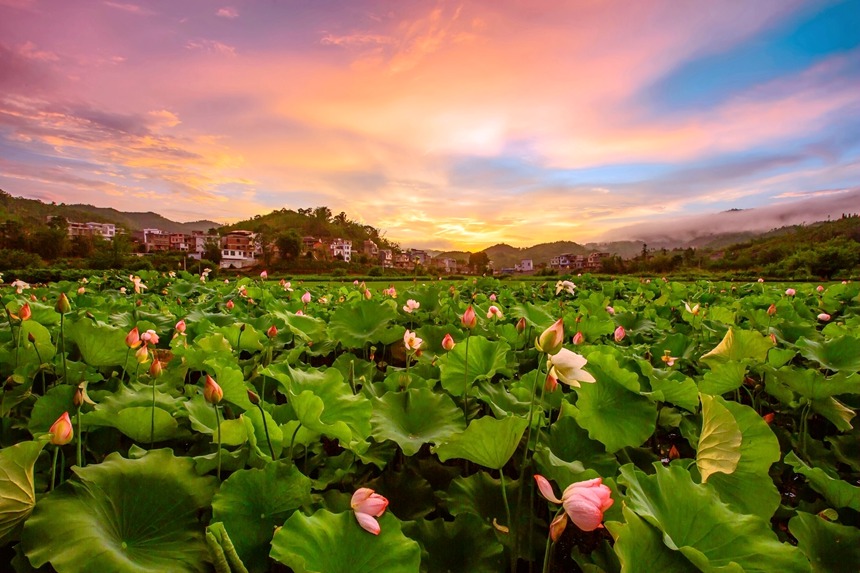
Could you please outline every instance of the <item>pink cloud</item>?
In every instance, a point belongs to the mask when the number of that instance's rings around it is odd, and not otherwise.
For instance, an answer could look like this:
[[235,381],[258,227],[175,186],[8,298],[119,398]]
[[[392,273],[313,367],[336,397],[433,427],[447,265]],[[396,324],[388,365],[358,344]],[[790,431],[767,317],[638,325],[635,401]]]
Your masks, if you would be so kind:
[[216,12],[216,16],[223,18],[231,19],[235,19],[239,17],[239,13],[237,9],[232,7],[221,7]]

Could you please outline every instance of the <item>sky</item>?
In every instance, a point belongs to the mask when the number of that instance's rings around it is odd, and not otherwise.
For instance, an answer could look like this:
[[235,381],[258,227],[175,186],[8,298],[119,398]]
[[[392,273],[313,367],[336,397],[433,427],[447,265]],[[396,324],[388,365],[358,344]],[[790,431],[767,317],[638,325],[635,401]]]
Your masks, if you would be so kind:
[[837,1],[517,0],[436,1],[295,0],[0,0],[0,187],[12,195],[136,211],[153,211],[177,221],[208,219],[226,224],[275,210],[324,206],[382,230],[387,238],[409,247],[478,249],[502,242],[520,247],[557,240],[588,241],[613,238],[647,226],[661,228],[692,221],[705,228],[720,211],[812,204],[822,197],[836,212],[860,205],[860,0]]

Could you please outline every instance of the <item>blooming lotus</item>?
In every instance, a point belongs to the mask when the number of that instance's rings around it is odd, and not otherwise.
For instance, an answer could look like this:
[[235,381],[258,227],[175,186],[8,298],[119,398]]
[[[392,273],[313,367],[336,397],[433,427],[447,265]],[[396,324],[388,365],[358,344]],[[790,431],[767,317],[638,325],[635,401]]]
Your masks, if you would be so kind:
[[[119,291],[121,295],[122,294],[126,294],[127,292],[127,291],[126,287],[120,287]],[[79,294],[81,294],[80,292]]]
[[25,321],[30,319],[32,315],[32,311],[29,303],[25,303],[20,309],[18,314],[21,321]]
[[455,346],[455,342],[453,338],[449,332],[443,339],[441,345],[443,349],[447,351],[451,351]]
[[404,312],[412,314],[411,313],[416,310],[420,307],[420,303],[410,298],[403,307]]
[[687,312],[696,316],[699,314],[700,309],[700,305],[697,303],[692,307],[690,306],[688,302],[684,301],[684,305]]
[[65,412],[53,423],[49,429],[51,436],[50,440],[52,444],[59,446],[67,444],[74,438],[73,426],[68,412]]
[[565,489],[560,500],[555,497],[552,486],[547,479],[537,473],[534,477],[541,495],[550,502],[560,504],[564,507],[565,512],[560,518],[560,522],[551,527],[551,533],[556,535],[554,539],[558,538],[566,525],[566,519],[568,518],[583,531],[591,531],[603,527],[602,523],[604,512],[612,506],[611,491],[607,486],[603,485],[600,477],[581,482],[573,483]]
[[211,376],[207,374],[205,380],[203,393],[206,401],[214,405],[219,403],[223,398],[223,390]]
[[379,535],[381,528],[376,518],[381,517],[385,511],[389,502],[384,496],[377,494],[371,488],[359,488],[354,493],[351,499],[351,507],[360,526],[367,531],[375,535]]
[[140,335],[140,340],[144,342],[144,344],[156,344],[159,342],[159,338],[155,331],[150,329]]
[[129,278],[133,284],[135,293],[139,294],[148,287],[142,283],[142,279],[138,276],[129,276]]
[[595,378],[589,373],[582,369],[587,363],[587,359],[584,357],[567,349],[561,348],[557,353],[548,357],[548,364],[550,371],[557,380],[574,387],[580,387],[580,382],[591,383],[596,382]]
[[667,366],[672,367],[677,359],[677,357],[670,356],[670,350],[664,350],[664,354],[661,359]]
[[563,318],[560,318],[538,336],[535,342],[535,345],[538,351],[551,355],[556,354],[562,347],[564,336]]
[[408,351],[411,350],[418,350],[423,343],[423,339],[417,337],[416,333],[411,331],[407,329],[405,333],[403,338],[405,347]]
[[9,285],[16,289],[16,294],[22,294],[23,290],[32,288],[29,284],[19,279],[17,279]]
[[488,309],[487,316],[488,320],[494,318],[499,319],[503,318],[503,314],[501,310],[495,305],[491,305]]
[[575,294],[575,290],[576,286],[573,282],[565,280],[563,281],[558,281],[556,284],[556,290],[555,292],[557,296],[562,290],[570,294]]

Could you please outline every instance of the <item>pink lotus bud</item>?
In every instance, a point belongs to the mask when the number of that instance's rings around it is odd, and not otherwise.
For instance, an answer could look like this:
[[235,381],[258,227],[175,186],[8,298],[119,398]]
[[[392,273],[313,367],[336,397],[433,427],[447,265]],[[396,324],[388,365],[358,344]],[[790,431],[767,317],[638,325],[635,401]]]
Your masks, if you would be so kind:
[[365,289],[363,294],[365,299],[368,300],[369,300],[372,298],[372,294],[370,290],[369,289]]
[[549,530],[550,538],[554,543],[560,538],[566,528],[568,521],[567,513],[562,513],[554,518],[550,525]]
[[249,389],[248,391],[247,389],[247,395],[250,402],[254,405],[258,405],[260,402],[260,398],[258,394]]
[[762,416],[762,418],[769,426],[773,421],[775,414],[772,412]]
[[223,390],[211,376],[207,374],[205,380],[203,393],[206,401],[214,405],[218,404],[223,398]]
[[771,340],[773,345],[776,346],[778,342],[777,343],[777,339],[775,333],[771,332],[769,336]]
[[77,293],[78,295],[82,295],[85,294],[86,290],[85,287],[82,286],[77,289]]
[[495,293],[493,293],[489,296],[489,300],[493,302],[495,302],[497,299],[497,297]]
[[278,331],[277,327],[273,324],[269,328],[266,332],[266,333],[269,338],[273,338],[277,335]]
[[831,315],[826,313],[821,313],[817,315],[818,320],[823,322],[827,322],[831,319]]
[[567,487],[562,496],[562,503],[569,518],[583,531],[592,531],[602,527],[603,513],[614,504],[611,498],[611,490],[606,486],[602,484],[602,477],[575,483]]
[[795,296],[796,292],[795,289],[791,288],[787,288],[789,289],[786,289],[785,294],[788,296]]
[[614,332],[614,339],[616,343],[622,341],[626,336],[626,331],[623,326],[619,325]]
[[555,391],[558,386],[558,380],[553,369],[550,369],[546,376],[544,390],[551,393]]
[[680,453],[676,446],[672,445],[668,453],[668,457],[671,461],[672,460],[680,459]]
[[74,435],[72,422],[68,413],[67,411],[56,420],[49,429],[49,433],[51,434],[51,443],[55,445],[60,446],[67,444],[72,440]]
[[175,326],[175,330],[181,334],[185,334],[187,326],[183,318],[183,320],[178,321]]
[[449,332],[443,339],[441,344],[443,349],[447,351],[451,351],[455,346],[455,342],[453,338]]
[[378,536],[381,530],[378,521],[375,519],[382,516],[385,511],[389,502],[384,496],[377,494],[371,488],[359,488],[354,493],[351,499],[351,507],[360,526],[367,531]]
[[469,306],[464,313],[461,318],[461,322],[462,326],[470,330],[474,328],[477,324],[477,317],[475,312],[472,306]]
[[304,314],[302,310],[297,310],[295,313],[296,316],[304,316]]
[[358,278],[357,280],[356,278],[353,282],[354,287],[355,286],[358,286],[359,284]]
[[820,293],[824,292],[825,288],[821,285],[818,285],[816,288],[817,292]]
[[777,310],[776,305],[772,303],[768,308],[766,313],[770,316],[772,316],[776,314]]
[[301,302],[306,305],[310,303],[312,299],[312,297],[310,293],[306,291],[302,296],[301,298]]
[[526,321],[524,317],[521,317],[518,321],[516,325],[516,329],[518,333],[520,333],[524,332],[527,326],[527,325]]
[[555,355],[561,350],[564,338],[564,331],[563,318],[559,318],[538,337],[535,344],[538,350],[549,355]]
[[488,320],[493,318],[500,319],[504,317],[500,309],[496,305],[491,305],[488,309],[487,316]]
[[19,310],[19,317],[23,322],[31,318],[32,312],[29,303],[25,303]]
[[260,274],[261,279],[266,280],[268,276],[268,274],[266,270],[263,270]]
[[125,339],[126,346],[130,348],[137,348],[141,343],[138,327],[134,327],[127,335]]
[[231,299],[227,301],[226,306],[227,310],[231,312],[234,307],[234,303],[232,299]]
[[764,283],[764,279],[762,278],[758,278],[758,283]]
[[153,360],[149,370],[149,374],[152,378],[156,378],[161,375],[163,370],[161,361],[156,359]]
[[149,360],[149,353],[147,349],[146,345],[141,345],[135,353],[135,358],[138,363],[142,364]]
[[585,341],[585,337],[581,331],[577,331],[575,335],[573,336],[572,343],[575,345],[580,345]]
[[615,310],[614,307],[610,306],[608,306],[607,305],[606,310],[610,315],[614,315],[615,314]]

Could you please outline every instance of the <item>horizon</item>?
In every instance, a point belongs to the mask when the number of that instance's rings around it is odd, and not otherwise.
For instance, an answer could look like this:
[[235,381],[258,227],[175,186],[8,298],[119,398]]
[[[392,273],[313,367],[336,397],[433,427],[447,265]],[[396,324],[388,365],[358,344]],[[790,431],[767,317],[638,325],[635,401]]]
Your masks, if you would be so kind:
[[[860,2],[771,1],[684,5],[667,0],[627,4],[440,2],[367,2],[271,3],[187,1],[52,3],[41,0],[0,0],[0,187],[15,196],[159,214],[175,221],[211,220],[228,224],[276,210],[326,206],[377,228],[402,245],[438,250],[479,250],[502,242],[519,248],[552,241],[601,242],[611,235],[758,226],[848,211],[860,198]],[[755,214],[730,221],[716,216],[732,208]]]

